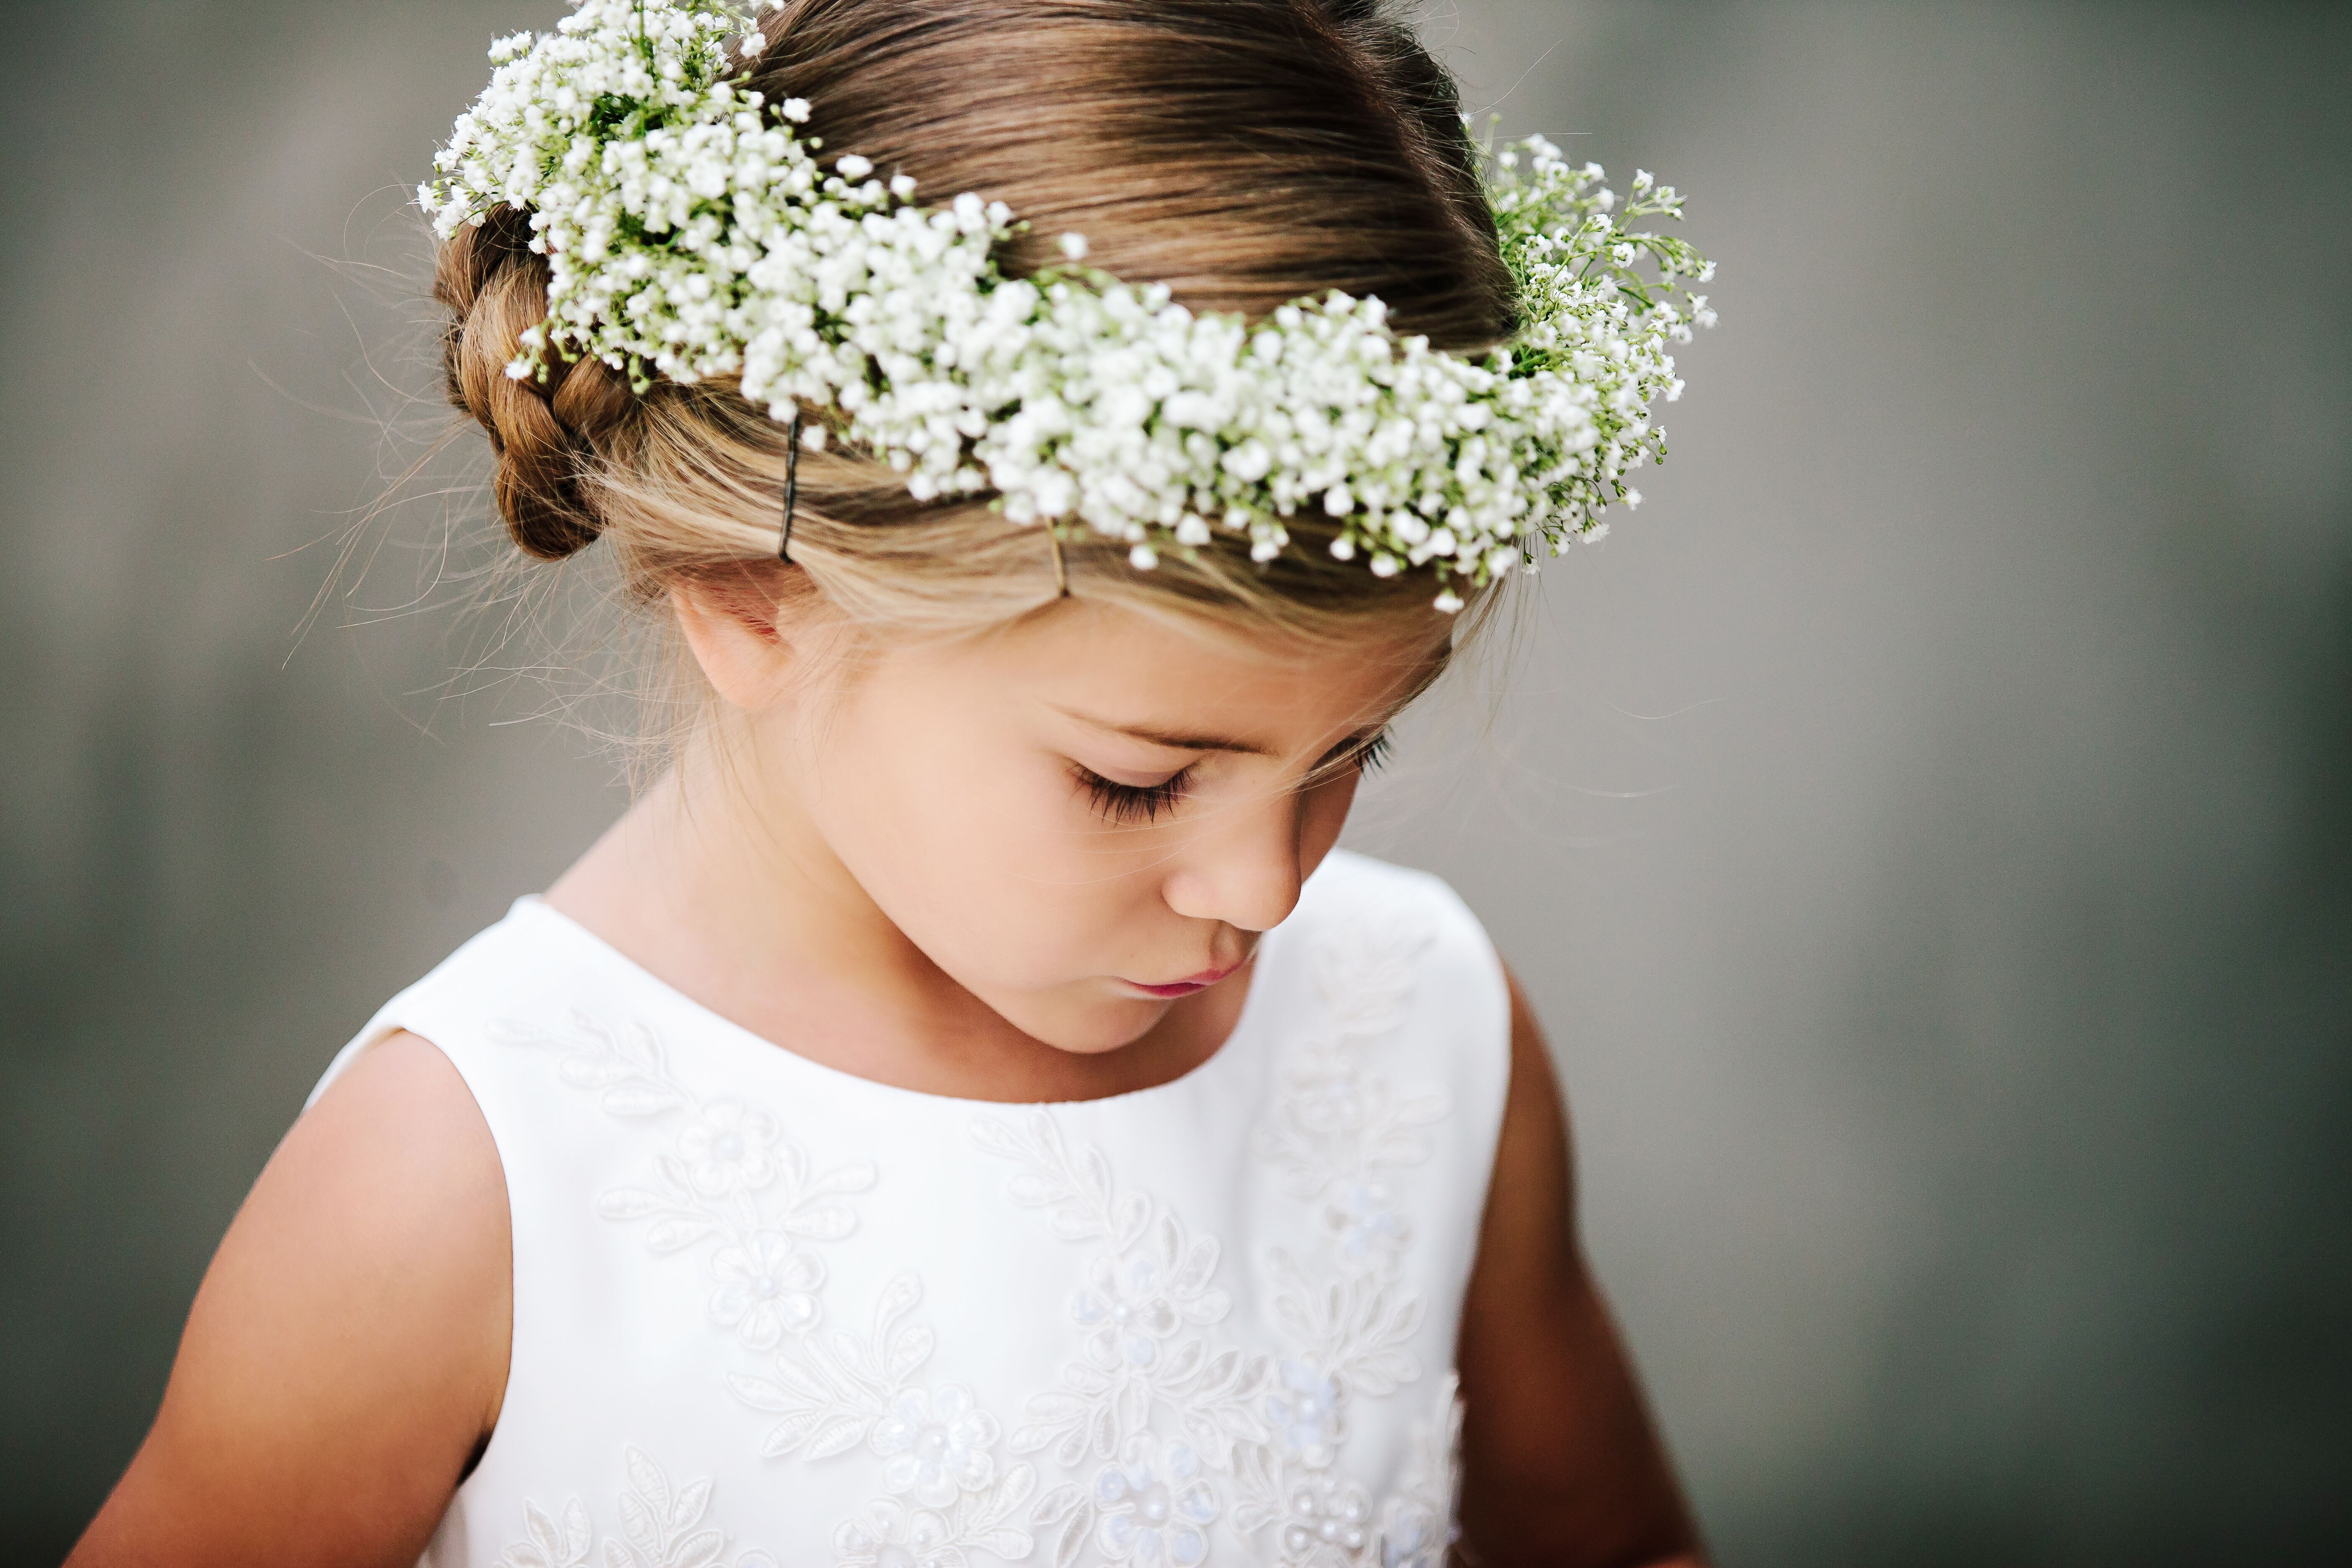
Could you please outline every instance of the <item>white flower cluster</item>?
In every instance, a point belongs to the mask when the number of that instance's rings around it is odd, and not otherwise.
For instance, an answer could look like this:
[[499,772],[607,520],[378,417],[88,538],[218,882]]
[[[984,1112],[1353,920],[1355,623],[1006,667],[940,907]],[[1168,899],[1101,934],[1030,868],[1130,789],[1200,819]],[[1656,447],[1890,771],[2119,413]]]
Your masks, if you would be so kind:
[[764,43],[751,13],[727,0],[581,0],[552,33],[499,40],[490,86],[457,124],[420,197],[444,238],[502,205],[525,210],[551,271],[550,314],[509,374],[545,374],[545,354],[593,354],[645,385],[728,376],[779,419],[809,408],[808,445],[833,434],[892,463],[918,499],[994,493],[1013,521],[1083,527],[1126,542],[1139,569],[1230,530],[1266,562],[1291,542],[1284,520],[1319,512],[1336,558],[1363,557],[1378,575],[1430,566],[1446,610],[1461,606],[1455,577],[1478,585],[1579,536],[1598,536],[1607,504],[1639,502],[1625,476],[1665,449],[1649,410],[1682,391],[1668,347],[1715,316],[1685,285],[1713,271],[1684,241],[1624,228],[1634,217],[1680,215],[1680,197],[1641,173],[1622,215],[1596,164],[1571,167],[1540,137],[1487,157],[1488,197],[1520,300],[1521,328],[1509,344],[1471,359],[1392,331],[1379,300],[1336,294],[1284,307],[1262,322],[1187,310],[1163,287],[1129,285],[1086,266],[1083,237],[1063,237],[1066,262],[1025,280],[1002,277],[993,253],[1018,230],[1011,212],[967,193],[938,209],[914,204],[914,183],[850,153],[822,166],[802,100],[771,105],[733,79]]

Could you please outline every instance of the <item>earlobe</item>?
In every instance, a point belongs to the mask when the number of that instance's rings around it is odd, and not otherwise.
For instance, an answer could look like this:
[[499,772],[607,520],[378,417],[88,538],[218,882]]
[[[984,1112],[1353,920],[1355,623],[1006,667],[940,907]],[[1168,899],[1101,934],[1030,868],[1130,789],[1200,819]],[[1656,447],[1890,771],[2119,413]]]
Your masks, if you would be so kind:
[[798,662],[795,648],[779,626],[772,599],[751,587],[704,584],[672,587],[671,605],[689,650],[714,691],[730,705],[749,712],[765,710],[788,694]]

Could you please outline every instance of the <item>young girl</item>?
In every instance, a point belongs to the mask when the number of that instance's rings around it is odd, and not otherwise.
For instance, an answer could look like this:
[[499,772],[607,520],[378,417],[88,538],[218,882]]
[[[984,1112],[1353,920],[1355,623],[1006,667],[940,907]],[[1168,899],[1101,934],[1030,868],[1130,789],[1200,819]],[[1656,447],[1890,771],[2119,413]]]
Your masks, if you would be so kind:
[[[1370,0],[791,0],[751,19],[709,0],[585,0],[555,33],[512,37],[423,198],[438,221],[449,394],[490,436],[499,511],[523,552],[552,561],[600,544],[647,611],[673,621],[706,702],[667,773],[569,871],[390,1004],[338,1058],[234,1224],[198,1297],[156,1426],[72,1560],[79,1564],[765,1565],[1654,1563],[1695,1561],[1694,1531],[1575,1236],[1563,1111],[1536,1023],[1473,917],[1434,879],[1333,850],[1361,771],[1518,570],[1594,522],[1657,441],[1648,407],[1677,389],[1664,345],[1706,317],[1687,247],[1617,227],[1611,195],[1538,142],[1483,166],[1442,69]],[[1644,174],[1620,217],[1676,209]]]

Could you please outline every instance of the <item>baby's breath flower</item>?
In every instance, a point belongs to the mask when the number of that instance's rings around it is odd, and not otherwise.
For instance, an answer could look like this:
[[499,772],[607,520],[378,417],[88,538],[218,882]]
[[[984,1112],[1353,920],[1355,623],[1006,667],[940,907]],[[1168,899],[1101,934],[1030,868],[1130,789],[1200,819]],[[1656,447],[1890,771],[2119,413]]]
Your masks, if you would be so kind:
[[[1606,507],[1640,502],[1626,476],[1665,452],[1649,411],[1681,392],[1668,348],[1717,318],[1685,285],[1714,271],[1685,242],[1624,226],[1645,216],[1681,217],[1680,195],[1638,171],[1622,215],[1597,163],[1573,168],[1540,136],[1485,155],[1486,191],[1523,324],[1512,342],[1474,358],[1447,353],[1390,329],[1382,302],[1337,292],[1285,305],[1264,322],[1187,310],[1160,284],[1132,285],[1085,268],[1086,237],[1060,237],[1066,266],[1027,280],[1000,275],[994,257],[1017,229],[1009,209],[966,192],[940,207],[914,206],[915,183],[853,153],[820,165],[803,99],[770,106],[734,74],[765,42],[742,8],[721,0],[581,0],[553,32],[499,39],[490,85],[457,124],[419,197],[444,237],[502,207],[530,212],[530,247],[549,260],[549,320],[528,333],[510,375],[544,375],[547,354],[592,354],[646,386],[728,377],[778,419],[818,408],[836,434],[896,468],[918,500],[994,493],[1006,517],[1124,542],[1136,569],[1210,542],[1213,518],[1267,563],[1291,543],[1284,521],[1308,508],[1336,529],[1328,552],[1386,577],[1424,566],[1439,580],[1438,608],[1460,609],[1460,592],[1603,532]],[[826,424],[808,421],[803,445],[822,447]]]

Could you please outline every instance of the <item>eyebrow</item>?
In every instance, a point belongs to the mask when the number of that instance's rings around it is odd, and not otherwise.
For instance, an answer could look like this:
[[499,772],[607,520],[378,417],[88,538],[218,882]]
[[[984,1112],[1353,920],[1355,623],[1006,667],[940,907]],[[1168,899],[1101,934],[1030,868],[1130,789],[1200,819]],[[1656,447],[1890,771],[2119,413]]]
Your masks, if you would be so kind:
[[1055,710],[1090,727],[1129,737],[1169,749],[1272,756],[1273,749],[1258,743],[1234,738],[1204,733],[1181,732],[1146,724],[1125,724],[1112,721],[1054,704]]

